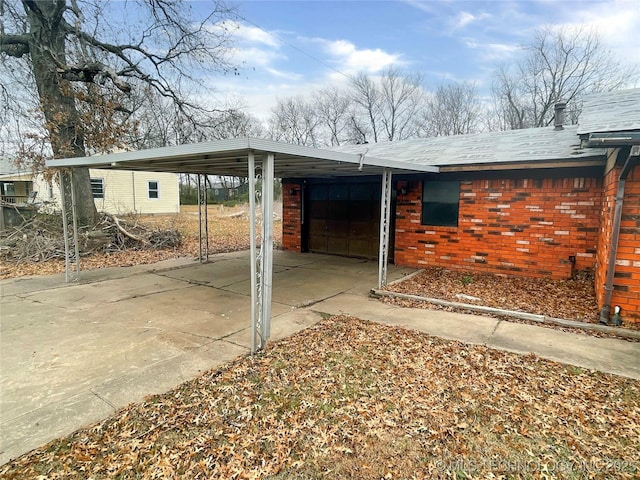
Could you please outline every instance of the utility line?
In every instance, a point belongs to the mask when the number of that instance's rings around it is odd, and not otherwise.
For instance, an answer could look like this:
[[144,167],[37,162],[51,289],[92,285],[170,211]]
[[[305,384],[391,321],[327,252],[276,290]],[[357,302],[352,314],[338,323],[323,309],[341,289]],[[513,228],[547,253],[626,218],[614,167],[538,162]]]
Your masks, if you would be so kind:
[[273,33],[266,30],[256,23],[239,14],[235,14],[238,18],[255,27],[270,36],[287,45],[293,49],[328,68],[343,76],[351,81],[352,77],[339,70],[331,65],[296,46]]

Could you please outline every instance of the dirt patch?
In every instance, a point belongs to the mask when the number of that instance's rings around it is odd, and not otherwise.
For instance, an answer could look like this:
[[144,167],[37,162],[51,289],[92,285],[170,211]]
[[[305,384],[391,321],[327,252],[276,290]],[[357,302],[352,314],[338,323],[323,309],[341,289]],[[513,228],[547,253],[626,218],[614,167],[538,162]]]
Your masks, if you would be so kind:
[[260,478],[283,479],[355,478],[360,479],[403,478],[596,478],[636,478],[640,472],[639,382],[544,360],[532,355],[523,356],[436,338],[417,332],[341,316],[332,318],[271,346],[261,355],[241,359],[221,369],[210,372],[167,393],[127,407],[103,421],[48,444],[0,468],[2,478]]

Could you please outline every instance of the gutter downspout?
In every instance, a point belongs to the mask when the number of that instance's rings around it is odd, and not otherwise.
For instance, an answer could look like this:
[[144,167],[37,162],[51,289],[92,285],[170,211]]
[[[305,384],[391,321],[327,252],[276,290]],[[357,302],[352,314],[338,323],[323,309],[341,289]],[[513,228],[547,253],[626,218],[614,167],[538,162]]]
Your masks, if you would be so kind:
[[619,237],[621,221],[625,190],[626,179],[637,162],[631,160],[639,153],[636,149],[630,148],[618,179],[617,191],[616,193],[614,214],[607,271],[607,275],[604,288],[605,292],[605,297],[604,304],[600,313],[600,323],[606,325],[609,321],[609,314],[610,312],[616,261]]

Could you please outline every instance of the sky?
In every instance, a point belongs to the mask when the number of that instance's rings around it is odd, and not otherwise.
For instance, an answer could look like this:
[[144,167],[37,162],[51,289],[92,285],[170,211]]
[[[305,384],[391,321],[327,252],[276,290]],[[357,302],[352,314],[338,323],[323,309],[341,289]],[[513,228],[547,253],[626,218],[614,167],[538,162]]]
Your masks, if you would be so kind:
[[[640,48],[637,41],[640,30],[640,0],[580,1],[575,0],[481,1],[441,0],[359,1],[235,1],[239,16],[233,40],[232,61],[240,66],[239,75],[218,76],[209,80],[218,99],[241,98],[247,111],[265,121],[279,98],[297,95],[311,95],[313,91],[330,85],[345,86],[349,76],[362,71],[375,76],[393,64],[406,72],[419,72],[424,78],[424,88],[429,90],[446,81],[475,82],[481,95],[489,95],[492,74],[497,65],[513,63],[522,53],[522,46],[531,40],[536,29],[583,26],[596,29],[605,45],[624,64],[640,64]],[[195,10],[207,7],[205,2],[192,2]]]

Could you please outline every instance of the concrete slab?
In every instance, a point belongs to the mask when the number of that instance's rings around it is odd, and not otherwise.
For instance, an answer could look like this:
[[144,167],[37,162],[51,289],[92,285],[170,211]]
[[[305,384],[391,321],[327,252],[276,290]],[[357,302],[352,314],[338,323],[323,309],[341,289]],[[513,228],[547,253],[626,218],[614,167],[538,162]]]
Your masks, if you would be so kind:
[[[282,314],[272,318],[271,329],[271,340],[276,341],[285,338],[306,328],[313,325],[322,319],[322,315],[309,309],[294,309],[287,313]],[[251,329],[245,329],[226,338],[225,340],[231,342],[241,345],[246,345],[250,344],[251,334]]]
[[[248,259],[240,258],[233,258],[225,261],[220,260],[214,265],[210,263],[173,270],[163,272],[158,274],[171,278],[189,282],[221,288],[240,282],[247,280],[250,276],[250,266]],[[288,267],[274,265],[274,272],[280,272],[286,270]]]
[[[178,268],[186,266],[199,264],[196,259],[188,257],[181,257],[162,261],[148,265],[140,265],[128,267],[113,267],[82,271],[79,281],[72,283],[75,285],[89,284],[94,282],[126,277],[130,277],[138,274]],[[56,275],[26,277],[15,279],[0,280],[0,296],[5,297],[18,294],[22,294],[54,288],[58,288],[62,285],[65,285],[65,274],[54,274]]]
[[5,420],[4,416],[0,427],[2,434],[0,438],[0,465],[43,444],[58,437],[67,435],[78,429],[80,426],[89,424],[104,418],[114,412],[113,408],[97,396],[91,392],[83,392],[82,394],[65,398],[62,402],[31,410],[23,415]]
[[556,330],[529,325],[502,321],[497,327],[489,342],[492,347],[519,353],[534,353],[542,357],[563,363],[640,379],[640,343],[609,338],[601,338]]
[[[152,273],[135,275],[135,282],[128,278],[113,279],[87,284],[64,286],[59,288],[25,294],[24,298],[41,303],[80,310],[92,308],[96,306],[148,295],[163,291],[176,290],[189,287],[189,282],[181,282]],[[22,297],[21,293],[15,295]]]
[[91,391],[117,409],[121,408],[133,402],[139,402],[149,395],[162,393],[211,369],[225,364],[242,355],[250,353],[250,349],[227,341],[212,341],[207,344],[199,347],[192,351],[175,356],[145,367],[143,374],[137,371],[106,381],[99,385],[92,387]]
[[[47,441],[81,426],[87,421],[95,421],[114,409],[142,399],[145,395],[164,391],[207,370],[248,352],[250,335],[249,256],[247,252],[216,256],[209,264],[177,264],[175,269],[137,268],[84,272],[79,283],[64,285],[62,276],[3,282],[0,325],[0,425],[3,441],[0,451],[0,463]],[[275,266],[276,276],[283,275],[273,302],[272,338],[281,338],[316,322],[322,317],[312,311],[292,311],[291,305],[277,302],[279,295],[288,302],[308,303],[352,286],[350,281],[340,279],[337,287],[325,288],[335,282],[329,272],[322,272],[314,279],[309,277],[311,270],[299,271],[299,265],[318,261],[322,256],[284,255],[279,258],[288,265]],[[226,287],[247,283],[247,288],[234,291]],[[290,280],[284,276],[289,270],[298,271]]]
[[322,260],[325,256],[318,254],[308,253],[302,254],[284,251],[274,251],[274,265],[289,267],[297,267],[307,265]]
[[403,308],[383,303],[378,300],[355,294],[345,293],[313,305],[314,310],[331,314],[349,314],[359,318],[421,331],[443,338],[477,344],[486,344],[495,329],[498,321],[490,318],[442,311],[422,309]]
[[[214,255],[209,263],[202,265],[191,262],[164,262],[160,265],[84,272],[79,284],[63,285],[63,276],[1,282],[0,312],[0,464],[43,443],[103,417],[118,408],[152,393],[159,393],[249,351],[250,334],[249,252]],[[377,284],[377,262],[276,251],[273,298],[272,339],[280,339],[316,323],[322,316],[316,312],[347,313],[366,319],[420,330],[434,335],[519,352],[533,352],[544,357],[640,379],[640,344],[575,335],[544,328],[503,322],[492,318],[441,311],[399,308],[367,297],[370,288]],[[388,278],[390,282],[414,270],[389,266]]]

